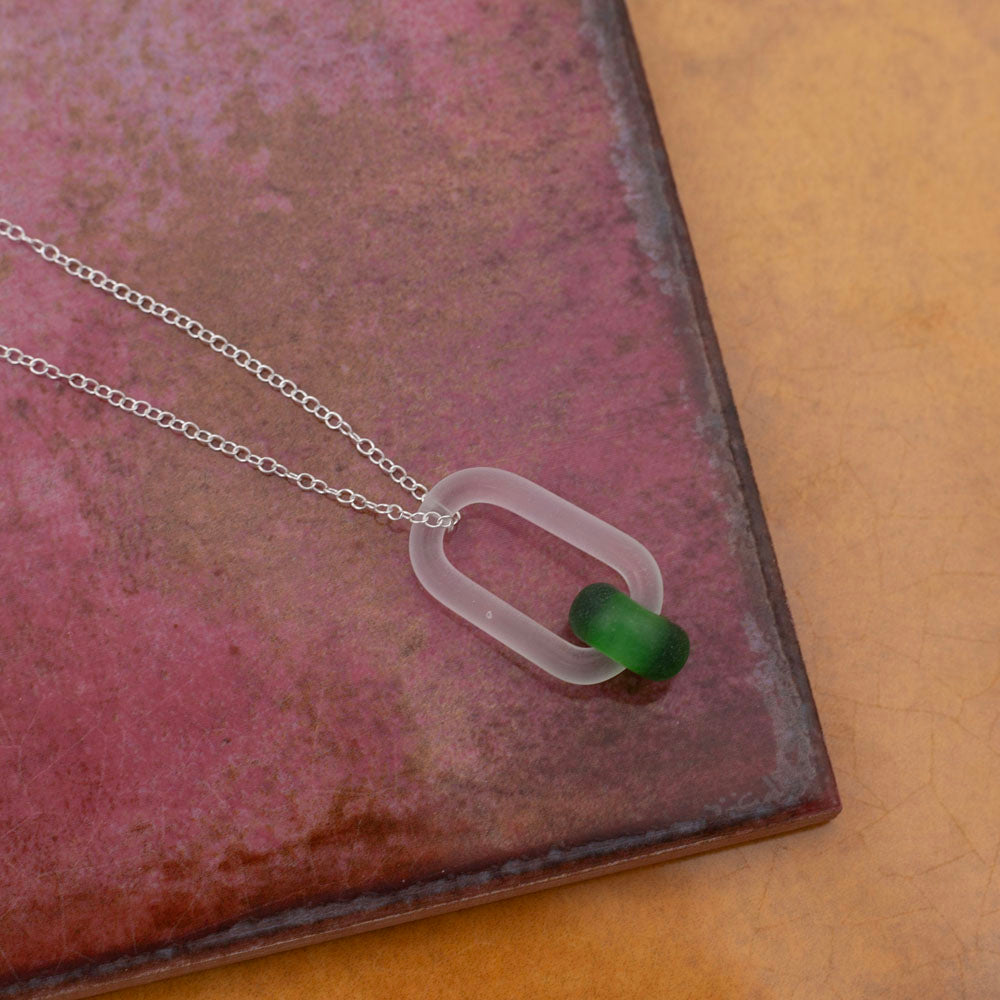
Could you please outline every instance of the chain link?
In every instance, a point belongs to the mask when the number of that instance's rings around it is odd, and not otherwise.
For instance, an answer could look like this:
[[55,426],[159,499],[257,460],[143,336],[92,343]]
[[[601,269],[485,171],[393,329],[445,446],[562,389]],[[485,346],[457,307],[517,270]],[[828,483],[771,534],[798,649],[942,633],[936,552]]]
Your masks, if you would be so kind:
[[[292,401],[329,428],[349,438],[359,452],[417,500],[422,500],[428,489],[367,438],[360,436],[340,414],[326,407],[292,381],[194,319],[64,254],[56,245],[28,236],[23,228],[0,217],[0,236],[28,246],[45,260],[58,265],[69,274],[162,321],[186,332],[189,336],[204,343]],[[390,521],[403,520],[433,527],[454,528],[461,513],[409,512],[397,504],[377,503],[346,487],[334,488],[308,473],[294,473],[269,456],[258,456],[248,448],[202,429],[198,425],[81,374],[63,372],[57,365],[0,343],[0,360],[22,367],[34,375],[62,381],[73,388],[88,393],[120,409],[136,415],[270,475],[289,480],[306,491],[328,496],[353,509],[387,516]]]

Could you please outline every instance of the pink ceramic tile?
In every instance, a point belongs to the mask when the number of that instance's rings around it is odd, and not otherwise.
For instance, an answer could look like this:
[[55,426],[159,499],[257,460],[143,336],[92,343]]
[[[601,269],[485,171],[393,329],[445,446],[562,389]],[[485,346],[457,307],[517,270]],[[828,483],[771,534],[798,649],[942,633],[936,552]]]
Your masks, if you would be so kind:
[[[212,3],[142,0],[125,8],[56,1],[7,5],[0,42],[0,212],[77,256],[193,315],[297,380],[429,484],[463,466],[491,465],[520,473],[634,536],[655,555],[665,578],[664,610],[692,636],[691,662],[667,685],[624,676],[580,689],[548,677],[437,604],[409,572],[406,533],[292,488],[66,388],[0,364],[0,997],[84,991],[393,920],[823,819],[837,812],[837,796],[690,250],[620,4],[611,3]],[[406,499],[344,440],[203,346],[46,265],[26,249],[6,244],[0,255],[0,340],[95,376],[285,462],[391,503]],[[455,566],[563,636],[573,595],[608,569],[506,512],[473,506],[445,545]]]

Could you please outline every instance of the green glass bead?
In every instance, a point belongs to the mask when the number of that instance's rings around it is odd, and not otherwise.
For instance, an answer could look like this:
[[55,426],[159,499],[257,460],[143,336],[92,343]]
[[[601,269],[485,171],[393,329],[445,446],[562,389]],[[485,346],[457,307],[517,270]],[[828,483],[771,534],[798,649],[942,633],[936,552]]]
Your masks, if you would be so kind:
[[584,587],[574,600],[570,610],[569,620],[571,629],[578,638],[635,673],[651,679],[662,680],[673,676],[682,668],[689,654],[689,638],[681,627],[643,607],[610,584],[596,583]]

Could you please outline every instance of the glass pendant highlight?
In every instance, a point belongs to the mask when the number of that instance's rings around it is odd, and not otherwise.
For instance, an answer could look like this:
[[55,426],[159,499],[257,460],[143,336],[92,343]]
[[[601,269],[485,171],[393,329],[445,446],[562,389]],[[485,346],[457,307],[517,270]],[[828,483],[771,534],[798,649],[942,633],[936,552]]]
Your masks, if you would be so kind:
[[626,581],[628,596],[608,585],[596,584],[584,589],[573,604],[570,627],[589,648],[571,644],[458,571],[444,554],[444,533],[420,523],[411,526],[409,550],[414,573],[426,590],[448,608],[555,677],[574,684],[594,684],[609,679],[627,668],[650,678],[663,679],[679,671],[687,656],[687,637],[682,629],[659,616],[663,598],[663,582],[658,566],[646,548],[630,536],[531,481],[505,470],[482,467],[459,470],[437,483],[424,497],[420,510],[448,516],[473,503],[488,503],[511,511],[608,565]]

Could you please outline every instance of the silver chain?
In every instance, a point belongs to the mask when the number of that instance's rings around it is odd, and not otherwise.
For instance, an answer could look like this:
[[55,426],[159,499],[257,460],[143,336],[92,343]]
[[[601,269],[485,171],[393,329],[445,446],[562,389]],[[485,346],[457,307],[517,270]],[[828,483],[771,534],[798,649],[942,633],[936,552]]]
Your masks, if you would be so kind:
[[[0,217],[0,236],[29,247],[45,260],[58,265],[69,274],[115,296],[119,300],[187,333],[192,338],[204,343],[296,403],[330,429],[349,437],[358,452],[419,501],[428,490],[368,439],[359,435],[339,413],[326,407],[287,378],[199,322],[64,253],[55,245],[27,235],[23,228]],[[350,508],[386,516],[391,521],[405,520],[433,527],[452,528],[460,520],[460,513],[408,512],[397,504],[376,503],[348,487],[335,488],[309,473],[295,473],[269,456],[256,455],[252,450],[206,430],[189,421],[79,373],[68,373],[42,358],[32,356],[17,348],[0,343],[0,359],[40,377],[63,381],[71,387],[145,419],[263,472],[289,481],[306,491],[330,497]]]

